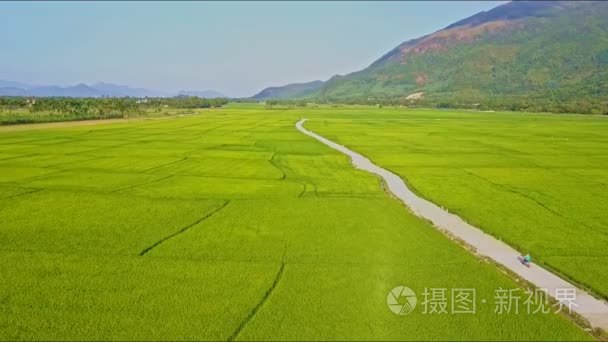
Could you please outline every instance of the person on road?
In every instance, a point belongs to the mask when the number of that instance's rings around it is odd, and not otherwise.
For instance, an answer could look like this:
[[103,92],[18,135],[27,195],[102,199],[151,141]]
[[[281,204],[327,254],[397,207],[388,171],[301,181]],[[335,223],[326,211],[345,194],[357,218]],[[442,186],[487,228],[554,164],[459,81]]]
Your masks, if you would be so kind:
[[531,258],[530,254],[526,254],[525,256],[521,257],[521,261],[525,266],[529,267],[531,262]]

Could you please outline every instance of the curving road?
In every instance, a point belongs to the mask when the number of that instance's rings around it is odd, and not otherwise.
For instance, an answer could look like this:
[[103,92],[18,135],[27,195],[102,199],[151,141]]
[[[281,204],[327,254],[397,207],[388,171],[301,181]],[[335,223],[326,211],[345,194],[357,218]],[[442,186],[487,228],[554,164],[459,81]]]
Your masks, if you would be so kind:
[[[457,237],[476,249],[477,254],[487,257],[502,265],[539,288],[547,290],[549,295],[557,299],[555,294],[558,289],[575,289],[577,295],[571,310],[588,320],[593,328],[600,328],[608,332],[608,303],[594,297],[565,280],[543,268],[533,264],[529,268],[522,265],[518,258],[521,254],[510,246],[467,223],[458,216],[449,213],[430,201],[419,197],[410,190],[402,179],[393,173],[374,164],[367,158],[349,149],[304,128],[303,124],[308,119],[302,119],[296,123],[296,128],[301,132],[349,156],[356,168],[370,172],[379,176],[383,179],[391,193],[409,207],[413,213],[432,222],[437,228],[444,230]],[[567,310],[566,301],[563,308]]]

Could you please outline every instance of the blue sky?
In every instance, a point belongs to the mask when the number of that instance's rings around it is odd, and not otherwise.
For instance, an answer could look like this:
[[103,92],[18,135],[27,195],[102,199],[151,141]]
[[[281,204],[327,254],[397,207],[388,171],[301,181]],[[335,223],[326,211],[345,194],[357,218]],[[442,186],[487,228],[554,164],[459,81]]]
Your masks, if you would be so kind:
[[168,91],[187,89],[197,90],[214,89],[230,96],[249,96],[267,86],[320,79],[325,80],[335,74],[344,74],[361,69],[403,41],[436,31],[460,19],[497,6],[505,1],[388,2],[104,2],[0,2],[0,79],[31,83],[68,85],[101,81]]

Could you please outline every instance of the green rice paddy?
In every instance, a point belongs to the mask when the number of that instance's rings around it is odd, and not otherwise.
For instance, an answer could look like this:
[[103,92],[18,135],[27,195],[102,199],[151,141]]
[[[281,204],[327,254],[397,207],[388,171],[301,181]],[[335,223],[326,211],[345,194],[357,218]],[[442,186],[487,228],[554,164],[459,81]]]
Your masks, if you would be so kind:
[[428,110],[400,110],[375,110],[373,115],[359,111],[350,111],[309,122],[308,127],[369,157],[377,163],[403,177],[416,192],[526,253],[530,253],[536,261],[588,288],[601,297],[608,298],[608,211],[604,210],[608,199],[608,119],[600,116],[513,113],[483,113]]
[[[117,123],[0,132],[0,340],[159,340],[167,339],[226,340],[429,339],[452,340],[577,340],[593,338],[562,314],[526,314],[524,290],[519,283],[408,212],[400,203],[387,195],[376,177],[353,168],[346,157],[297,131],[293,126],[300,116],[307,116],[309,128],[345,144],[403,175],[417,190],[513,244],[532,248],[533,255],[570,275],[568,259],[602,273],[600,244],[605,240],[600,199],[588,206],[593,196],[600,196],[605,178],[596,145],[606,141],[601,124],[591,118],[565,117],[553,129],[539,117],[427,112],[363,108],[346,109],[264,110],[258,107],[228,108],[202,111],[198,115]],[[475,314],[423,313],[421,301],[425,288],[448,289],[471,288],[476,290]],[[387,308],[387,293],[402,284],[418,293],[418,307],[408,315],[396,315]],[[565,159],[542,140],[552,139],[567,146],[566,138],[574,139],[570,153],[583,153],[588,157],[572,158],[575,168],[552,172],[552,167]],[[507,314],[494,313],[496,289],[519,289],[522,297]],[[571,275],[601,290],[601,275],[595,281],[582,272]],[[570,179],[589,186],[589,195],[578,193]],[[586,222],[567,239],[559,234],[575,231],[573,222]],[[547,218],[556,225],[526,227],[530,222],[540,224]],[[543,165],[537,175],[526,162]],[[589,259],[565,258],[566,254],[587,255]],[[522,125],[531,134],[521,137]],[[537,201],[563,216],[545,210]],[[512,146],[503,141],[514,137]]]

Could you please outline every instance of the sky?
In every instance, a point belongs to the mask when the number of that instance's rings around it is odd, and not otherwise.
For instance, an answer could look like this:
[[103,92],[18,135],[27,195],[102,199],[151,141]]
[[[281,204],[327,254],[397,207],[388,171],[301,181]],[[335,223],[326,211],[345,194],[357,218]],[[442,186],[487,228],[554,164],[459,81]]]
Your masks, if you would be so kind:
[[0,1],[0,79],[35,84],[73,85],[79,83],[91,84],[99,81],[172,92],[182,90],[215,90],[232,97],[251,96],[266,87],[315,80],[326,80],[335,74],[345,74],[362,69],[402,42],[436,31],[456,21],[499,5],[505,1],[349,2],[344,1],[282,2],[146,2],[142,1],[130,2],[10,2]]

